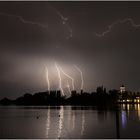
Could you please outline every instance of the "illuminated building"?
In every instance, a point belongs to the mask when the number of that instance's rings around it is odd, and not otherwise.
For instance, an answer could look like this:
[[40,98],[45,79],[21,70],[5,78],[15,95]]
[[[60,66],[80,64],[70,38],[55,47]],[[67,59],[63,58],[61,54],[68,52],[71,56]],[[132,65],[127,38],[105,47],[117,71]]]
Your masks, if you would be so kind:
[[120,87],[120,93],[124,93],[125,91],[125,86],[123,85],[121,86]]

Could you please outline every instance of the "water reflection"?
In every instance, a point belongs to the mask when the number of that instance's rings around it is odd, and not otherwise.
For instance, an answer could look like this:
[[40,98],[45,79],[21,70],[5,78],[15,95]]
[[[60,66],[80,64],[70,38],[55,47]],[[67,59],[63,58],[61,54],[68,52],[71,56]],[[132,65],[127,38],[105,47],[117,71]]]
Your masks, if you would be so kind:
[[98,110],[97,113],[98,113],[98,117],[99,123],[101,123],[105,121],[107,117],[107,111],[105,110]]
[[85,127],[85,112],[86,111],[82,110],[82,116],[81,129],[81,135],[85,134],[84,133]]
[[[119,138],[123,137],[123,136],[122,132],[127,130],[130,127],[131,123],[138,125],[138,124],[140,120],[140,104],[121,104],[119,109],[111,111],[99,109],[95,111],[95,108],[89,107],[84,107],[66,106],[68,107],[63,106],[55,107],[48,107],[47,111],[46,122],[46,138],[85,138],[89,135],[89,138],[93,138],[95,134],[102,133],[105,135],[109,131],[105,130],[104,126],[110,127],[110,126],[114,127],[114,130],[112,130],[114,134],[115,138]],[[89,130],[95,130],[93,131],[89,132],[91,131]],[[102,132],[101,128],[102,129],[104,130]],[[99,138],[103,138],[101,137],[99,136]]]
[[115,113],[116,111],[116,119],[115,117],[116,121],[116,138],[119,139],[120,137],[120,128],[119,115],[119,111],[117,107]]
[[121,116],[120,121],[122,122],[120,122],[123,129],[125,129],[127,124],[128,118],[130,114],[130,110],[132,109],[132,105],[128,104],[122,104],[121,107]]
[[122,127],[125,128],[127,123],[127,120],[126,111],[122,111],[121,113],[121,117]]
[[67,125],[68,130],[71,130],[72,126],[71,125],[72,123],[71,119],[72,121],[71,116],[72,116],[71,113],[71,108],[69,106],[68,119],[67,123],[69,124],[67,124],[68,126]]
[[[117,110],[113,109],[112,110],[106,109],[98,109],[94,107],[66,106],[60,106],[43,107],[42,110],[40,106],[37,110],[35,107],[29,108],[24,108],[24,110],[21,109],[21,106],[18,110],[16,109],[17,113],[15,117],[15,110],[13,110],[13,114],[7,113],[7,109],[5,112],[4,117],[2,111],[0,113],[1,118],[0,119],[0,124],[4,123],[2,128],[0,125],[0,135],[3,136],[2,132],[6,130],[6,128],[8,133],[10,127],[10,132],[12,132],[16,135],[19,135],[20,138],[25,138],[25,136],[31,138],[51,138],[55,139],[64,138],[62,139],[69,138],[74,138],[78,139],[91,138],[130,138],[131,134],[133,136],[140,136],[138,132],[135,131],[140,130],[140,104],[121,104]],[[31,130],[31,135],[30,137],[27,130],[27,126]],[[23,134],[19,129],[21,126],[17,125],[22,123],[22,130]],[[35,118],[36,114],[40,114],[38,119]],[[12,139],[12,134],[6,133],[5,136],[9,134]],[[8,129],[6,124],[10,124],[8,127]],[[133,129],[133,128],[137,128],[137,130]],[[4,120],[5,118],[5,125],[3,119]],[[16,119],[12,118],[16,117]],[[22,136],[20,135],[25,134]],[[10,117],[8,116],[11,115]]]
[[59,115],[59,120],[58,124],[59,122],[58,129],[58,136],[56,137],[60,138],[61,136],[62,131],[63,127],[63,123],[64,115],[64,107],[62,106],[60,106]]
[[140,121],[140,104],[122,104],[121,107],[121,120],[122,128],[126,128],[127,122],[133,120],[137,119],[135,120],[139,119]]
[[46,138],[48,138],[48,136],[50,128],[50,107],[48,107],[47,111],[47,115],[46,128]]
[[76,129],[75,128],[75,111],[73,111],[72,114],[72,130]]
[[140,104],[122,104],[120,110],[120,118],[121,116],[120,121],[121,126],[120,130],[121,134],[121,138],[140,138],[139,131],[137,130],[140,130]]
[[127,114],[129,117],[130,113],[135,112],[135,115],[140,118],[140,104],[122,104],[121,106],[121,110],[126,112],[126,116]]

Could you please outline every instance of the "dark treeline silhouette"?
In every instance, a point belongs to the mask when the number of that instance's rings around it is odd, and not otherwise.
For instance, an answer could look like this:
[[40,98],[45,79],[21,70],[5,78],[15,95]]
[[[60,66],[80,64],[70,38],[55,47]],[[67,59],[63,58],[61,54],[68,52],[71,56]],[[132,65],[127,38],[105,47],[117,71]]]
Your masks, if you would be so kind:
[[121,93],[120,91],[114,89],[107,92],[106,90],[107,89],[102,86],[98,87],[97,86],[96,92],[89,93],[81,91],[80,93],[77,93],[75,89],[75,91],[71,91],[71,96],[69,97],[63,96],[61,95],[61,91],[58,90],[58,91],[42,92],[37,93],[33,94],[27,93],[20,97],[14,100],[11,100],[7,98],[3,98],[0,102],[1,105],[96,105],[100,106],[100,107],[109,105],[111,106],[115,105],[119,103],[132,103],[137,102],[134,100],[138,100],[139,103],[139,100],[140,94],[136,93],[128,92]]

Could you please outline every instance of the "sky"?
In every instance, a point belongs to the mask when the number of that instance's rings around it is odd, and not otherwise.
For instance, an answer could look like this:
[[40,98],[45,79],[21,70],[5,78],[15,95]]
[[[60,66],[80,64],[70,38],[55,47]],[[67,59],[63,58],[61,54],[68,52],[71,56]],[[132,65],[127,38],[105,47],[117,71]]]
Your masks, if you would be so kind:
[[[65,2],[44,2],[32,2],[20,2],[17,1],[13,2],[0,2],[0,80],[0,98],[6,97],[15,98],[24,94],[25,93],[34,93],[48,90],[47,71],[48,74],[50,89],[53,90],[63,89],[65,94],[69,96],[69,89],[72,90],[72,81],[75,89],[80,92],[82,82],[81,79],[81,74],[76,67],[80,69],[83,75],[83,90],[88,92],[95,91],[97,86],[103,85],[108,89],[119,89],[120,85],[124,84],[127,90],[140,91],[140,78],[139,74],[140,70],[140,54],[139,56],[140,48],[140,2],[98,2],[94,1],[86,2]],[[58,72],[56,66],[58,66],[60,74]],[[64,74],[68,74],[71,78],[68,77]],[[61,86],[60,83],[60,79],[61,77]]]

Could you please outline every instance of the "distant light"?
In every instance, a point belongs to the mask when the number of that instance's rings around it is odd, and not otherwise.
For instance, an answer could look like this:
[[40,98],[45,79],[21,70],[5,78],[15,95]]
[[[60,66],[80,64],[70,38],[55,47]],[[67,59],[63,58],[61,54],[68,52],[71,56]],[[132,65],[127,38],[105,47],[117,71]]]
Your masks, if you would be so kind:
[[127,109],[129,112],[130,108],[130,105],[128,103],[127,105]]
[[140,105],[138,103],[138,116],[140,120]]

